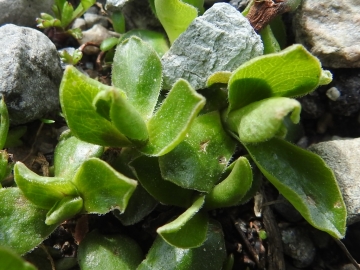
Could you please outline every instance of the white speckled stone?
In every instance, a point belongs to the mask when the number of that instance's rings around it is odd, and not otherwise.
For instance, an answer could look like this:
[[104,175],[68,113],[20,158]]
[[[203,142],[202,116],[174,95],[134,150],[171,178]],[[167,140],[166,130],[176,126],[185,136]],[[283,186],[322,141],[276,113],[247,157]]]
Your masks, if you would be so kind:
[[227,3],[216,3],[201,16],[196,18],[190,25],[187,30],[176,39],[169,51],[162,58],[164,81],[164,88],[169,90],[178,78],[186,79],[196,89],[204,88],[208,77],[213,73],[217,71],[232,71],[245,62],[255,57],[263,54],[263,45],[260,37],[251,26],[246,18],[232,6]]

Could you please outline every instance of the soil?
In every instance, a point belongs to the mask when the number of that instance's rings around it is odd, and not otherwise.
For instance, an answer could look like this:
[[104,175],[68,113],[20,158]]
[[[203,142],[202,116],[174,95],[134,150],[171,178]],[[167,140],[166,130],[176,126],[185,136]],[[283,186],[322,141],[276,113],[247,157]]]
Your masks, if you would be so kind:
[[[280,230],[286,228],[300,228],[311,237],[322,235],[302,219],[295,222],[290,222],[274,210],[274,204],[282,202],[277,201],[278,191],[265,180],[261,192],[264,205],[261,217],[257,217],[254,212],[254,199],[242,206],[212,211],[211,216],[220,222],[224,230],[227,251],[234,256],[234,269],[301,269],[295,267],[293,259],[283,253]],[[76,258],[77,246],[89,230],[98,229],[100,233],[107,234],[125,233],[139,242],[146,255],[156,235],[156,228],[165,223],[168,216],[180,211],[175,207],[158,206],[151,214],[138,224],[126,227],[111,213],[104,216],[91,215],[79,216],[65,222],[43,243],[41,250],[37,249],[25,257],[39,265],[39,257],[45,259],[46,263],[42,261],[40,269],[54,269],[55,265],[69,258]],[[303,134],[302,138],[304,146],[329,139],[333,136],[348,137],[360,137],[360,129],[356,112],[345,115],[336,111],[324,93],[330,87],[321,87],[313,94],[299,99],[303,106],[302,120]],[[63,118],[57,117],[55,123],[51,125],[36,121],[27,125],[28,130],[23,139],[24,145],[19,148],[9,149],[14,162],[21,161],[34,171],[40,174],[46,174],[46,169],[53,163],[53,153],[59,134],[66,125]],[[315,241],[316,254],[312,263],[303,269],[353,269],[343,267],[350,264],[350,260],[335,240],[325,236],[326,241]],[[110,66],[100,65],[98,56],[89,56],[85,55],[80,66],[92,77],[98,77],[103,82],[110,83]],[[360,236],[360,224],[354,224],[348,228],[346,238],[342,241],[356,260],[360,262],[360,255],[358,251]],[[95,70],[87,70],[84,64],[89,61],[93,62]],[[264,229],[267,233],[267,239],[261,239],[258,233]],[[79,269],[74,259],[72,266],[63,269]],[[291,29],[289,17],[284,15],[288,29]],[[68,45],[69,40],[65,40],[62,44],[57,44],[60,48]],[[342,110],[346,106],[350,107],[355,105],[343,103]],[[13,180],[9,178],[5,181],[9,186]],[[289,43],[294,42],[289,34]]]

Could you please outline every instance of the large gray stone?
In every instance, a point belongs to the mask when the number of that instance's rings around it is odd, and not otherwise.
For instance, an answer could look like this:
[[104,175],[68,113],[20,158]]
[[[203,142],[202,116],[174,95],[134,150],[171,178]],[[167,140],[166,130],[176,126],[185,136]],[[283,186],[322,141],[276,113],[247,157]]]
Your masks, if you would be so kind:
[[327,141],[312,145],[309,149],[322,157],[329,167],[333,170],[343,196],[346,206],[348,214],[347,225],[360,221],[360,138],[355,139]]
[[40,13],[44,12],[49,14],[53,14],[51,10],[52,5],[54,4],[54,0],[0,0],[0,26],[4,24],[11,23],[20,26],[36,27],[36,18],[40,17]]
[[294,30],[297,42],[302,44],[321,60],[322,64],[327,67],[340,68],[360,67],[360,4],[359,0],[349,0],[345,1],[331,0],[303,0],[295,14],[294,19]]
[[170,49],[162,58],[164,82],[164,88],[169,89],[179,77],[185,79],[196,89],[200,89],[205,87],[207,79],[211,74],[217,71],[232,71],[245,62],[263,53],[263,45],[260,36],[256,34],[246,18],[232,6],[227,3],[216,3],[201,16],[196,18],[190,25],[186,31],[177,38]]
[[45,35],[38,31],[30,28],[8,24],[0,27],[0,66],[0,94],[4,95],[5,100],[9,111],[11,124],[15,125],[26,123],[39,118],[43,117],[49,113],[59,111],[59,102],[58,91],[62,76],[62,72],[60,64],[60,60],[55,45]]

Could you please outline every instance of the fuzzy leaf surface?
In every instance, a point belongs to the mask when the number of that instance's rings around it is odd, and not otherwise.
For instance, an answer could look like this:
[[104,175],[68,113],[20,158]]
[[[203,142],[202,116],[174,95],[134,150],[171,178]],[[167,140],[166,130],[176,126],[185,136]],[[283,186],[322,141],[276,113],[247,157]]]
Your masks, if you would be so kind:
[[[159,20],[163,26],[169,38],[171,45],[177,37],[187,29],[190,24],[198,15],[198,11],[195,7],[180,0],[155,0],[154,2],[157,16]],[[193,0],[190,1],[194,2]]]
[[36,174],[29,169],[21,162],[17,162],[14,167],[14,175],[15,181],[17,185],[24,194],[27,199],[37,206],[44,209],[49,209],[53,207],[53,205],[66,196],[74,197],[78,196],[77,190],[73,183],[69,181],[59,177],[46,177],[40,176]]
[[141,249],[136,242],[128,237],[121,235],[102,235],[96,231],[93,231],[86,236],[79,246],[78,253],[78,259],[80,267],[83,270],[113,269],[129,270],[135,269],[141,262],[143,255]]
[[160,107],[148,122],[149,142],[145,147],[141,149],[144,154],[154,156],[161,156],[173,150],[184,138],[190,127],[197,115],[204,106],[205,104],[205,98],[200,95],[192,88],[188,82],[180,78],[174,85]]
[[180,248],[193,248],[201,246],[205,240],[208,226],[208,215],[204,212],[200,212],[200,210],[203,206],[204,202],[204,196],[201,196],[194,202],[192,206],[187,209],[184,213],[179,216],[174,220],[158,228],[157,232],[167,243]]
[[181,207],[187,207],[191,205],[194,191],[187,189],[182,188],[178,186],[171,182],[167,181],[162,178],[158,162],[158,159],[153,157],[141,156],[130,163],[130,165],[133,169],[138,179],[141,184],[147,191],[150,194],[158,201],[163,204],[180,206]]
[[117,47],[113,62],[112,79],[113,85],[125,91],[129,101],[146,121],[150,118],[153,113],[161,89],[162,75],[162,65],[159,57],[152,47],[137,37],[132,37],[120,43]]
[[284,125],[284,118],[290,114],[290,118],[296,125],[300,119],[301,104],[297,100],[283,97],[274,97],[255,102],[235,111],[232,111],[228,116],[226,121],[229,126],[230,130],[238,134],[240,141],[244,143],[255,143],[265,141],[273,137],[278,134],[282,135],[286,135],[286,129]]
[[69,197],[67,196],[57,202],[47,213],[45,223],[48,225],[58,224],[74,216],[80,212],[82,210],[83,206],[83,201],[81,197]]
[[209,194],[206,195],[206,200],[204,208],[208,210],[213,209],[234,206],[240,203],[250,189],[252,185],[253,181],[253,175],[250,163],[249,162],[246,157],[241,157],[236,160],[234,165],[229,175],[221,182],[214,187]]
[[[97,112],[93,105],[93,101],[97,94],[103,90],[113,89],[113,87],[107,86],[86,76],[72,66],[67,66],[60,87],[60,101],[62,110],[68,125],[71,130],[73,135],[84,141],[98,145],[120,147],[130,146],[131,142],[122,134],[117,129],[110,121]],[[120,92],[122,90],[116,90]]]
[[62,134],[60,140],[57,145],[55,150],[54,159],[54,175],[57,177],[61,177],[65,179],[71,179],[74,175],[76,171],[84,161],[92,157],[100,157],[104,151],[104,147],[97,145],[91,144],[80,140],[74,136],[71,136],[71,133],[67,131],[67,132]]
[[137,182],[117,172],[109,165],[105,162],[97,158],[90,158],[81,165],[76,174],[73,180],[72,180],[84,202],[84,210],[89,213],[105,214],[114,209],[118,209],[122,212],[124,211],[132,194],[137,186]]
[[275,137],[268,141],[255,144],[246,144],[245,146],[256,164],[265,176],[279,191],[300,213],[311,225],[320,230],[324,231],[337,238],[341,238],[345,235],[347,211],[334,175],[331,170],[320,157],[313,153],[303,149],[283,140]]
[[46,214],[47,210],[41,209],[37,207],[26,199],[18,188],[6,188],[0,189],[0,245],[10,248],[19,254],[23,254],[31,250],[37,246],[42,242],[54,231],[58,224],[49,226],[45,224]]
[[185,249],[175,247],[165,242],[160,236],[156,238],[145,259],[136,270],[168,269],[181,270],[195,269],[200,270],[217,269],[221,269],[226,256],[226,252],[224,238],[221,226],[216,222],[210,220],[205,242],[199,248]]
[[320,61],[308,52],[302,45],[292,45],[280,52],[257,57],[245,63],[235,70],[229,81],[229,112],[243,107],[253,102],[270,97],[294,97],[304,95],[314,90],[321,84],[323,84],[324,78],[329,76],[328,72],[322,70]]
[[224,131],[220,118],[219,113],[215,111],[207,114],[201,115],[196,118],[184,140],[172,151],[163,156],[159,157],[159,162],[162,175],[165,179],[174,183],[179,186],[186,188],[205,192],[209,192],[218,181],[229,160],[234,152],[235,148],[235,143],[231,137]]
[[104,90],[97,94],[93,101],[94,107],[106,117],[109,117],[114,126],[123,134],[125,135],[128,140],[135,144],[139,145],[143,145],[147,142],[148,138],[148,134],[146,125],[142,117],[136,109],[114,88],[112,89]]

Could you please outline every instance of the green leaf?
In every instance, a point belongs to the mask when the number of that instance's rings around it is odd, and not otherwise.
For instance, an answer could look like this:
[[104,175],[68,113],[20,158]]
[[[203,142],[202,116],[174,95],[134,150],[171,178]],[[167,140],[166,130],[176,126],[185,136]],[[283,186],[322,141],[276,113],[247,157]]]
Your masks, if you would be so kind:
[[148,138],[148,134],[146,125],[142,117],[136,109],[115,89],[110,89],[99,92],[92,102],[97,112],[105,118],[110,119],[114,126],[132,142],[136,145],[141,146],[147,142]]
[[201,14],[204,12],[204,0],[180,0],[183,2],[191,5],[197,8],[200,15]]
[[284,118],[290,114],[290,118],[296,125],[300,119],[301,105],[297,100],[281,97],[274,97],[251,103],[251,104],[230,113],[226,121],[230,130],[238,134],[240,141],[244,143],[255,143],[265,141],[279,134],[285,137],[286,133],[286,129],[284,125]]
[[104,52],[107,51],[108,51],[114,47],[119,43],[119,38],[114,37],[110,37],[102,41],[101,45],[100,46],[100,50]]
[[73,14],[74,10],[72,4],[69,2],[65,2],[61,13],[61,25],[64,29],[68,27],[72,21],[73,19]]
[[21,137],[25,134],[27,130],[27,126],[17,126],[12,128],[11,128],[8,133],[8,135],[6,139],[5,146],[6,148],[15,147],[22,145]]
[[198,10],[193,6],[183,2],[179,0],[155,0],[155,7],[157,16],[159,20],[163,26],[169,38],[171,45],[178,36],[186,30],[192,21],[196,18],[198,14]]
[[246,148],[259,168],[265,176],[279,191],[301,214],[311,225],[320,230],[324,231],[337,238],[344,237],[346,229],[346,218],[347,212],[338,186],[334,175],[331,170],[319,156],[275,137],[268,141],[255,144],[245,144]]
[[7,139],[9,128],[10,123],[9,118],[7,107],[4,100],[4,97],[2,97],[0,101],[0,150],[4,148]]
[[145,29],[133,29],[123,34],[120,38],[120,42],[121,42],[133,36],[137,36],[138,37],[142,40],[147,43],[156,51],[160,58],[161,57],[169,50],[169,47],[168,42],[164,34],[158,32]]
[[125,17],[121,11],[113,11],[111,15],[112,24],[115,31],[116,32],[122,34],[126,32]]
[[86,236],[79,246],[78,253],[78,259],[80,267],[83,270],[115,269],[128,270],[136,269],[143,257],[142,251],[136,242],[128,237],[121,235],[110,235],[108,236],[99,234],[96,230],[86,235]]
[[74,37],[72,38],[78,39],[76,40],[82,39],[83,35],[81,29],[79,28],[72,28],[74,29],[70,29],[66,30],[66,34],[67,33],[72,36]]
[[226,71],[218,71],[209,76],[206,83],[206,87],[210,87],[216,84],[228,84],[228,82],[232,74],[232,72]]
[[179,248],[193,248],[201,246],[205,240],[208,226],[208,218],[207,213],[200,211],[204,203],[204,196],[200,196],[193,204],[190,208],[189,208],[182,214],[173,221],[162,226],[157,229],[157,232],[167,243]]
[[81,197],[69,197],[67,196],[57,202],[47,213],[45,223],[48,225],[58,224],[74,216],[82,210],[83,206],[83,201]]
[[72,180],[84,202],[84,210],[89,213],[105,214],[114,209],[118,209],[122,212],[124,211],[132,194],[136,188],[137,182],[117,172],[105,162],[97,158],[90,158],[84,162],[78,170],[73,180]]
[[26,199],[18,188],[6,188],[0,189],[0,245],[13,249],[17,254],[23,254],[33,249],[46,239],[54,230],[58,224],[49,226],[45,224],[46,214],[47,210],[41,209],[32,204]]
[[182,79],[179,79],[172,88],[164,101],[153,117],[148,121],[149,143],[140,151],[148,155],[157,156],[163,155],[174,149],[184,138],[196,116],[204,106],[205,102],[205,98],[200,95],[192,88],[188,82]]
[[130,163],[130,165],[133,169],[139,181],[149,194],[150,194],[157,200],[161,203],[170,205],[174,205],[182,207],[187,207],[191,205],[194,192],[190,190],[182,188],[170,182],[163,179],[161,175],[160,169],[158,163],[158,159],[153,157],[141,156]]
[[118,147],[123,147],[130,146],[131,142],[113,126],[111,122],[100,115],[97,112],[93,106],[93,100],[100,91],[112,89],[114,88],[112,87],[104,85],[97,81],[89,78],[72,66],[67,66],[60,87],[60,100],[63,113],[69,127],[74,135],[80,139],[87,142],[99,145]]
[[65,179],[70,179],[74,176],[76,171],[84,161],[92,157],[100,157],[104,151],[104,147],[92,144],[82,141],[75,137],[71,135],[71,131],[67,131],[62,134],[58,143],[55,150],[54,157],[54,168],[55,166],[54,175],[57,177],[61,177]]
[[236,160],[233,168],[227,178],[215,186],[207,196],[204,208],[208,210],[219,208],[234,206],[240,203],[245,196],[251,188],[253,180],[253,175],[250,163],[249,162],[246,157],[241,157]]
[[226,256],[226,252],[223,234],[221,226],[216,222],[210,220],[205,242],[199,248],[186,249],[178,248],[168,244],[160,237],[156,238],[145,259],[136,270],[170,269],[179,270],[194,269],[198,270],[221,269]]
[[14,167],[14,178],[17,185],[23,193],[26,198],[34,204],[39,207],[44,209],[48,209],[52,208],[54,204],[58,201],[62,199],[66,196],[78,196],[76,188],[71,182],[59,177],[46,177],[40,176],[36,174],[29,169],[21,162],[17,162]]
[[0,247],[0,253],[1,269],[8,270],[37,270],[34,266],[29,263],[25,261],[17,254],[11,250],[7,248],[3,247]]
[[118,45],[115,53],[112,74],[112,79],[113,85],[125,91],[129,101],[143,117],[146,122],[149,119],[153,113],[161,89],[162,75],[162,68],[160,59],[155,51],[146,43],[136,37],[131,37]]
[[219,180],[222,173],[235,150],[236,145],[234,140],[224,131],[220,118],[219,113],[216,111],[204,115],[198,116],[195,120],[185,138],[174,150],[159,158],[159,164],[163,178],[176,184],[184,188],[193,189],[204,192],[209,192]]
[[291,46],[280,52],[257,57],[245,63],[235,70],[229,81],[229,112],[243,107],[253,102],[266,98],[279,96],[286,97],[294,97],[304,95],[314,90],[321,84],[324,72],[318,59],[312,55],[301,45],[296,44]]
[[6,150],[0,150],[0,189],[1,187],[1,183],[7,175],[8,171],[8,160],[9,156]]
[[119,219],[123,225],[127,226],[132,225],[142,220],[146,216],[154,210],[158,203],[141,185],[138,185],[131,197],[129,201],[125,212],[123,213],[115,209],[113,212],[114,216]]
[[80,17],[81,16],[93,5],[95,4],[96,0],[81,0],[80,3],[76,9],[73,14],[73,20]]
[[279,44],[277,40],[272,31],[271,27],[268,24],[260,33],[264,46],[264,54],[276,53],[280,51],[281,51],[280,45]]

